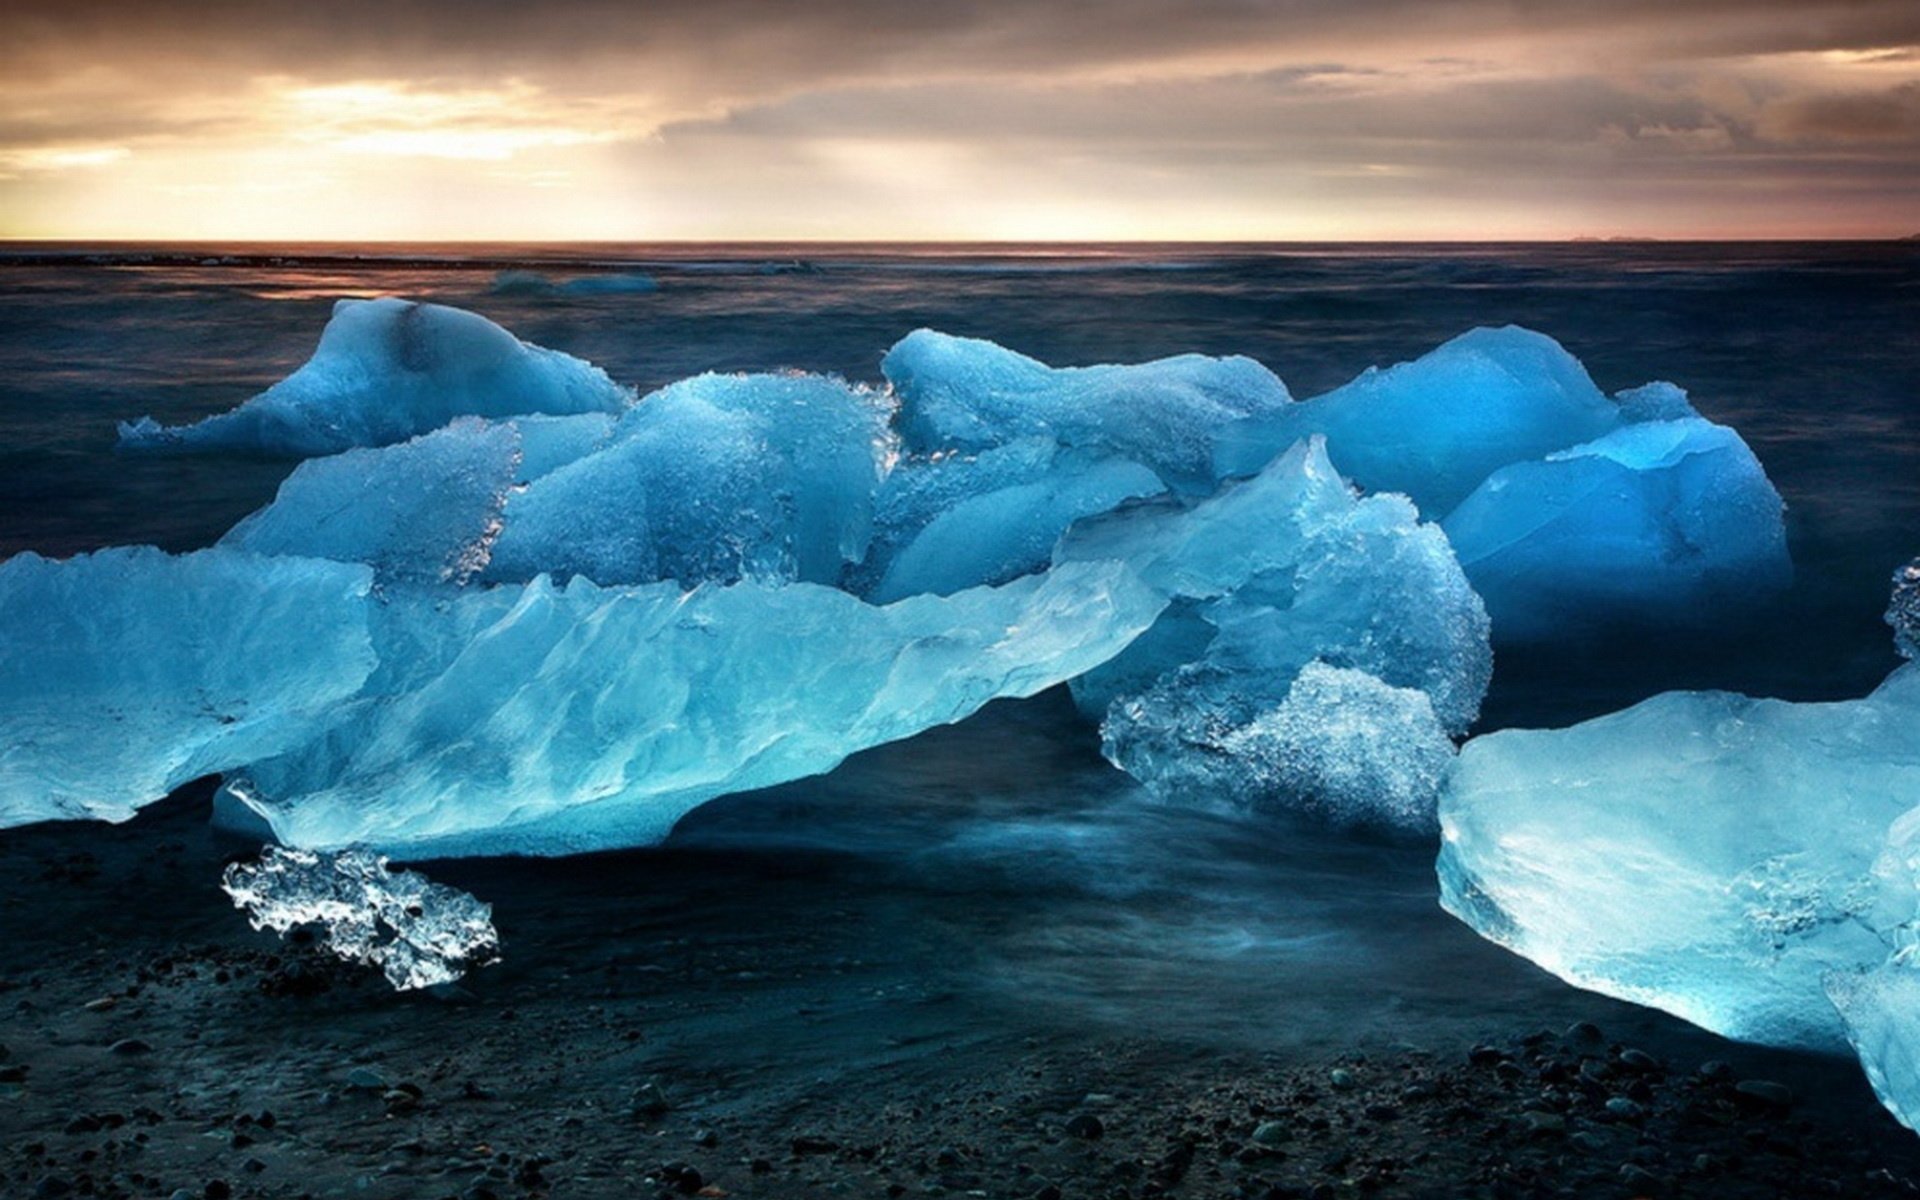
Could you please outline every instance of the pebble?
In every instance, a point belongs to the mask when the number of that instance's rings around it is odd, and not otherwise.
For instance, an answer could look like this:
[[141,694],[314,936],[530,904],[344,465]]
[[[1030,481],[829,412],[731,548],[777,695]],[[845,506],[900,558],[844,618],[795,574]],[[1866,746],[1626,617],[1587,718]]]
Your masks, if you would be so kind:
[[137,1038],[127,1038],[114,1042],[109,1048],[109,1052],[116,1055],[125,1056],[143,1055],[151,1052],[152,1048],[147,1042]]
[[1256,1145],[1267,1147],[1279,1145],[1289,1140],[1291,1136],[1291,1129],[1287,1124],[1277,1121],[1266,1121],[1257,1126],[1250,1137]]
[[1783,1109],[1791,1107],[1794,1102],[1794,1096],[1790,1088],[1782,1084],[1766,1080],[1744,1080],[1735,1085],[1735,1095],[1763,1107]]
[[1604,1041],[1604,1034],[1598,1026],[1590,1022],[1581,1021],[1570,1024],[1565,1033],[1565,1040],[1576,1045],[1595,1045]]
[[1520,1120],[1530,1136],[1554,1136],[1564,1134],[1566,1129],[1565,1119],[1557,1114],[1534,1111],[1528,1111],[1521,1114]]
[[1070,1136],[1086,1140],[1097,1140],[1105,1134],[1105,1127],[1099,1118],[1090,1113],[1080,1113],[1069,1119],[1064,1126],[1064,1131]]
[[1640,1117],[1643,1112],[1642,1106],[1630,1099],[1623,1097],[1613,1097],[1606,1101],[1605,1110],[1608,1115],[1616,1119],[1625,1120],[1631,1120]]
[[367,1067],[357,1067],[348,1072],[347,1085],[350,1090],[384,1091],[387,1087],[387,1080],[377,1071]]
[[649,1081],[634,1091],[629,1106],[634,1113],[645,1116],[658,1116],[670,1110],[671,1106],[664,1093],[656,1081]]
[[1641,1050],[1630,1048],[1620,1054],[1619,1060],[1622,1065],[1632,1070],[1643,1073],[1653,1072],[1660,1069],[1660,1064],[1654,1057]]
[[1351,1089],[1355,1084],[1355,1078],[1351,1072],[1343,1068],[1333,1068],[1329,1074],[1329,1082],[1332,1087],[1341,1090]]

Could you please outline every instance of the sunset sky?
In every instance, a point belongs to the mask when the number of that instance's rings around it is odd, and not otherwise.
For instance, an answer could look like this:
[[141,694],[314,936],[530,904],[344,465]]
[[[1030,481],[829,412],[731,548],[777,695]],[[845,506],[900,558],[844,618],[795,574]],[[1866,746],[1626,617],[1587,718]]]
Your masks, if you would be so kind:
[[0,236],[15,238],[374,239],[1235,239],[1902,236],[1920,232],[1920,1],[1830,0],[1809,3],[1559,0],[948,0],[659,0],[632,2],[397,0],[273,4],[188,0],[7,0],[0,37]]

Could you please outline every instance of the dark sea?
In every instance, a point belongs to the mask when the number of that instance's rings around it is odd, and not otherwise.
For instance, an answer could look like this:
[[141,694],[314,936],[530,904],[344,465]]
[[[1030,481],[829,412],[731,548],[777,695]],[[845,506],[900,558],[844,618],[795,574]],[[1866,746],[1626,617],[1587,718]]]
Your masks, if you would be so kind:
[[[1744,435],[1786,500],[1797,584],[1776,606],[1682,643],[1644,641],[1500,656],[1482,727],[1567,724],[1672,687],[1718,687],[1805,699],[1863,695],[1895,663],[1882,615],[1891,571],[1920,551],[1920,243],[907,247],[903,246],[0,246],[0,552],[72,553],[127,542],[184,550],[207,545],[274,493],[290,462],[115,454],[115,422],[147,414],[172,425],[228,409],[288,373],[307,357],[337,298],[396,295],[477,310],[527,340],[588,359],[643,391],[696,372],[795,368],[876,383],[885,349],[918,326],[993,340],[1056,365],[1135,361],[1184,352],[1252,355],[1306,398],[1480,325],[1521,324],[1559,339],[1609,392],[1661,378],[1684,386],[1701,412]],[[1467,1025],[1496,1013],[1553,1016],[1569,989],[1484,945],[1437,910],[1430,849],[1150,804],[1097,756],[1097,739],[1056,696],[996,706],[961,726],[857,757],[831,776],[713,803],[687,819],[664,851],[602,856],[571,870],[605,904],[701,864],[686,923],[709,937],[755,919],[755,886],[802,860],[826,875],[820,922],[851,912],[890,933],[905,970],[950,980],[970,1018],[1013,1031],[1055,1017],[1308,1048],[1333,1029],[1388,1038],[1416,1023]],[[463,862],[450,875],[486,897],[493,876],[510,949],[540,939],[510,902],[530,868]],[[536,271],[553,281],[646,274],[656,291],[495,290],[501,271]]]

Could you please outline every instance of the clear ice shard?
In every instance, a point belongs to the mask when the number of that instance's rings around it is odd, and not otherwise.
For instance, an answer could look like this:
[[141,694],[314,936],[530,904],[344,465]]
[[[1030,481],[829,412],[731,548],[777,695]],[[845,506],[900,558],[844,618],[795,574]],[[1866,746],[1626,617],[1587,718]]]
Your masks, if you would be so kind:
[[1920,1082],[1905,1065],[1913,1043],[1908,1011],[1886,1012],[1882,1001],[1914,991],[1904,972],[1917,934],[1914,839],[1920,824],[1920,664],[1909,663],[1863,700],[1796,704],[1715,692],[1663,694],[1630,709],[1558,731],[1505,730],[1468,741],[1442,794],[1439,869],[1443,905],[1475,930],[1579,986],[1660,1008],[1730,1037],[1778,1045],[1839,1049],[1849,1029],[1880,1086],[1899,1092],[1896,1112],[1920,1111]]
[[236,906],[245,910],[254,929],[286,934],[298,928],[317,927],[326,947],[341,959],[378,968],[395,989],[405,991],[451,982],[499,957],[499,939],[491,918],[491,906],[460,890],[430,880],[420,874],[391,867],[385,857],[355,847],[332,853],[266,846],[257,862],[229,865],[221,884]]
[[1493,669],[1486,617],[1438,527],[1422,522],[1402,496],[1357,497],[1333,469],[1318,437],[1297,445],[1254,477],[1195,504],[1167,501],[1137,505],[1075,527],[1060,543],[1058,562],[1125,561],[1170,603],[1157,625],[1118,657],[1073,681],[1082,709],[1101,718],[1109,758],[1162,795],[1249,807],[1310,809],[1339,823],[1431,828],[1438,776],[1453,750],[1448,734],[1463,732],[1476,715]]
[[1905,657],[1911,659],[1920,658],[1920,559],[1915,559],[1895,572],[1893,589],[1886,619],[1894,630],[1896,648]]
[[183,427],[165,427],[148,418],[120,425],[120,445],[129,450],[168,453],[222,452],[291,457],[324,456],[354,447],[392,444],[437,429],[459,416],[508,417],[524,414],[568,414],[622,411],[633,397],[598,368],[566,354],[525,343],[484,317],[456,308],[385,298],[339,301],[312,357],[292,374],[235,409]]
[[1165,601],[1116,563],[1085,563],[947,597],[919,596],[877,607],[840,591],[806,584],[602,589],[581,578],[562,588],[540,578],[523,588],[394,590],[372,610],[381,666],[361,693],[303,747],[228,774],[231,796],[259,814],[283,844],[326,849],[363,845],[409,857],[565,853],[658,843],[682,815],[708,799],[827,771],[852,752],[961,719],[995,697],[1032,695],[1105,661],[1154,621]]
[[1066,448],[1144,464],[1171,487],[1184,491],[1210,492],[1216,437],[1232,422],[1288,405],[1290,396],[1280,379],[1253,359],[1189,354],[1140,364],[1055,368],[991,342],[920,329],[900,340],[884,357],[881,368],[900,400],[898,427],[907,450],[921,456],[950,450],[976,454],[1026,437],[1043,436]]
[[1696,417],[1629,424],[1594,441],[1496,470],[1447,516],[1442,526],[1503,640],[1546,641],[1628,620],[1677,630],[1724,621],[1729,612],[1785,588],[1792,579],[1780,497],[1751,451],[1733,430]]
[[174,557],[150,548],[121,548],[54,562],[26,552],[0,564],[0,759],[0,827],[54,819],[94,818],[119,822],[186,781],[281,753],[310,738],[316,725],[360,689],[377,663],[366,616],[372,574],[363,566],[215,549]]

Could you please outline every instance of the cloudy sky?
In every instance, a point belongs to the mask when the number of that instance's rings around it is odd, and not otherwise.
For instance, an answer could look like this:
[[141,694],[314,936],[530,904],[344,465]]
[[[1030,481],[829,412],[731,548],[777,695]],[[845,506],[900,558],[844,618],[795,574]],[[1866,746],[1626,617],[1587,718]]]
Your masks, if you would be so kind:
[[402,239],[1233,239],[1902,236],[1920,231],[1920,3],[1915,0],[905,0],[417,0],[7,0],[0,50],[0,236],[73,238]]

